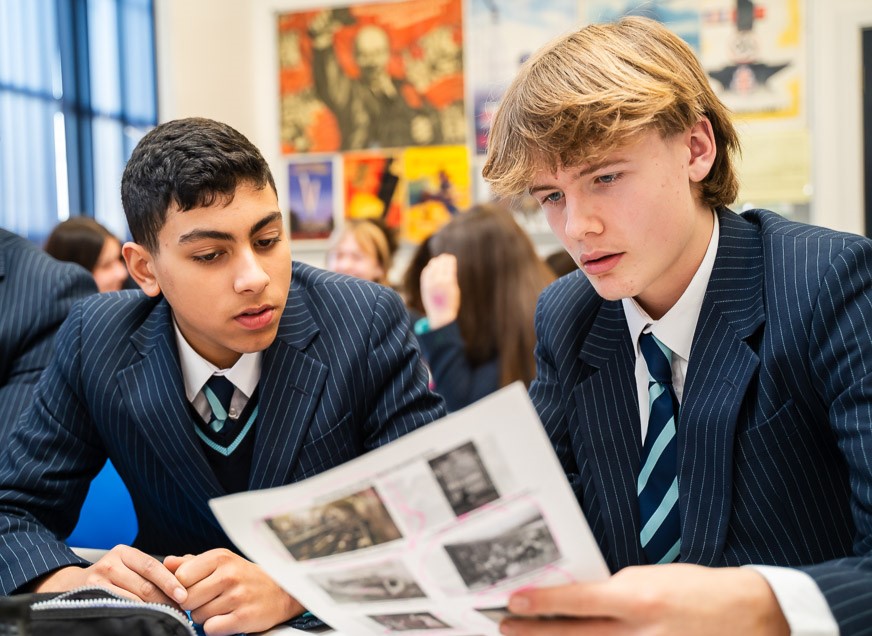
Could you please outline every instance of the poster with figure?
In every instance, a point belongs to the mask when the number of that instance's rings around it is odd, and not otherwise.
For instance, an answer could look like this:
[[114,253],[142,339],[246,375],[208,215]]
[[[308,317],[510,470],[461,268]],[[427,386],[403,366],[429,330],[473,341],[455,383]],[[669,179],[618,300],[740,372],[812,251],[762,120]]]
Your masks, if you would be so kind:
[[805,67],[802,2],[798,0],[594,0],[585,3],[585,22],[609,22],[626,15],[642,15],[664,23],[693,47],[709,76],[711,84],[717,95],[738,118],[749,120],[800,119],[802,115]]
[[399,151],[347,153],[343,155],[344,169],[345,219],[356,219],[379,218],[390,228],[398,230],[403,222],[405,193],[402,172],[402,155]]
[[466,142],[466,126],[464,114],[462,0],[408,0],[283,14],[278,15],[278,33],[282,150],[286,153],[405,147],[415,145],[461,144]]
[[479,46],[471,43],[468,55],[475,114],[475,146],[477,154],[485,154],[487,135],[493,114],[504,92],[526,58],[555,36],[578,27],[578,0],[551,0],[545,3],[534,0],[470,0],[469,28]]
[[612,22],[629,15],[648,17],[666,25],[692,47],[697,54],[700,50],[701,34],[700,8],[705,1],[695,0],[591,0],[585,3],[584,24]]
[[720,99],[739,117],[748,120],[801,119],[803,115],[803,79],[806,75],[804,49],[804,27],[802,16],[802,2],[798,0],[773,0],[752,2],[748,0],[709,0],[702,5],[703,44],[700,51],[700,58]]
[[330,159],[294,162],[288,165],[289,211],[291,234],[292,239],[320,239],[329,237],[334,227],[334,162]]
[[403,154],[403,174],[408,197],[408,204],[402,222],[401,238],[412,243],[420,243],[448,222],[454,215],[471,206],[471,187],[469,154],[466,146],[442,146],[444,147],[408,148]]

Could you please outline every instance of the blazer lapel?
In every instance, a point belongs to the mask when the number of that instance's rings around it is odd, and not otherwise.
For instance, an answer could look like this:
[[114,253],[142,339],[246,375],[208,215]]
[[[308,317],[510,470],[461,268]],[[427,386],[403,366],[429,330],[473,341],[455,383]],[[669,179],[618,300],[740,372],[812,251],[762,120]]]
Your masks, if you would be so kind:
[[225,493],[210,468],[193,429],[192,417],[184,389],[172,324],[170,306],[162,299],[130,340],[143,356],[141,360],[117,373],[127,411],[137,430],[149,443],[170,474],[183,486],[181,490],[200,507],[210,499]]
[[578,356],[595,371],[586,379],[577,385],[573,392],[578,412],[584,415],[580,428],[593,481],[600,504],[611,554],[610,565],[614,570],[645,562],[639,539],[639,515],[637,501],[636,484],[641,452],[638,403],[634,372],[635,354],[629,335],[621,303],[606,301],[602,305]]
[[249,485],[252,490],[286,484],[294,470],[298,454],[321,396],[328,373],[328,366],[305,352],[306,347],[317,335],[319,330],[303,299],[302,292],[293,286],[282,318],[276,340],[264,353],[261,377],[260,404]]
[[691,351],[691,359],[687,374],[678,425],[679,483],[679,502],[682,513],[682,561],[716,566],[722,554],[730,517],[732,490],[733,449],[737,420],[746,390],[759,365],[759,358],[747,341],[765,322],[762,292],[763,278],[763,260],[761,239],[753,226],[726,209],[719,212],[720,231],[718,253],[703,303]]

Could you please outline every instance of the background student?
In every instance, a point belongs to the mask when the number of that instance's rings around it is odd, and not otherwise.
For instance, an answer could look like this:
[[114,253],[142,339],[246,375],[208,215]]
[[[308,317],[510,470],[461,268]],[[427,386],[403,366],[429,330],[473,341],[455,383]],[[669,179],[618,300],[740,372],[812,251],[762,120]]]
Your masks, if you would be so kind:
[[96,291],[93,279],[79,267],[60,263],[47,255],[25,239],[0,228],[0,411],[4,420],[0,426],[0,440],[4,440],[8,431],[32,400],[32,392],[40,374],[51,358],[56,331],[67,315],[74,301]]
[[[122,178],[122,200],[134,242],[123,245],[124,260],[142,291],[95,295],[76,305],[57,336],[57,351],[35,390],[33,405],[11,433],[0,460],[0,591],[56,591],[97,584],[143,600],[178,604],[212,635],[262,631],[302,613],[303,608],[259,568],[239,555],[212,515],[207,500],[228,493],[276,486],[304,479],[386,443],[442,415],[442,401],[427,390],[427,375],[408,327],[403,303],[391,289],[363,281],[336,277],[302,264],[293,264],[272,175],[260,152],[241,134],[220,122],[194,118],[166,122],[145,135],[131,154]],[[71,530],[89,482],[109,456],[134,497],[140,529],[133,546],[118,546],[92,565],[81,560],[60,541]],[[172,555],[159,562],[151,554]]]
[[872,240],[795,223],[761,209],[737,215],[724,207],[736,198],[738,185],[731,159],[739,142],[730,117],[689,46],[662,25],[643,18],[628,18],[612,24],[592,25],[559,39],[531,57],[513,81],[492,123],[484,174],[499,195],[530,191],[540,202],[549,225],[585,275],[563,277],[543,293],[537,311],[537,377],[529,391],[613,575],[608,581],[518,592],[509,602],[509,610],[534,617],[563,616],[556,621],[510,620],[501,627],[506,634],[661,633],[678,634],[869,634],[872,630],[872,345],[868,333],[872,304]]
[[397,247],[394,235],[381,221],[373,219],[360,219],[346,222],[345,226],[333,236],[327,254],[327,270],[348,275],[385,285],[389,284],[389,274]]
[[88,217],[73,217],[58,224],[53,230],[45,244],[45,251],[57,260],[79,264],[93,274],[99,292],[117,291],[121,289],[129,276],[121,255],[121,242],[100,223]]
[[433,257],[421,271],[419,293],[426,318],[415,323],[415,330],[431,371],[435,390],[445,397],[449,410],[457,410],[512,382],[520,380],[529,385],[535,374],[533,321],[536,302],[540,292],[554,277],[539,257],[527,234],[518,225],[508,211],[494,204],[482,204],[456,216],[429,240],[427,248]]

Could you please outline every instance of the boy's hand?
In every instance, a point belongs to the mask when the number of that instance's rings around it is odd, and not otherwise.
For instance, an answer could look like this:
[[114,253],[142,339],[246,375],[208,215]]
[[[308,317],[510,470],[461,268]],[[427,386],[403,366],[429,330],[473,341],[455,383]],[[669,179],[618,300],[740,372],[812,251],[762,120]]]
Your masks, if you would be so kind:
[[214,549],[199,555],[169,556],[164,559],[164,564],[187,590],[187,599],[181,603],[182,608],[190,611],[193,620],[201,624],[209,636],[263,631],[282,623],[303,612],[304,608],[281,588],[257,565],[226,549]]
[[123,596],[148,602],[162,603],[177,607],[188,597],[187,592],[173,574],[159,560],[130,546],[118,545],[89,567],[83,568],[77,566],[60,569],[42,578],[32,589],[36,592],[62,592],[85,586],[98,586],[106,588]]
[[583,583],[518,592],[511,596],[508,607],[514,613],[531,617],[560,616],[549,620],[508,619],[501,622],[501,633],[511,636],[642,634],[643,633],[729,635],[789,635],[789,627],[777,601],[764,577],[748,567],[716,569],[687,564],[671,564],[659,566],[628,567],[601,583]]

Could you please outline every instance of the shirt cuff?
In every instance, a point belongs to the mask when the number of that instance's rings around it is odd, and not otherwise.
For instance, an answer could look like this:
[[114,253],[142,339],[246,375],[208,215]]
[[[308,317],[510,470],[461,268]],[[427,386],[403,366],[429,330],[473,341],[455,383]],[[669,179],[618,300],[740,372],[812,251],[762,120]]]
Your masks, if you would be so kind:
[[813,579],[806,573],[795,569],[770,566],[753,565],[748,566],[760,573],[768,582],[790,627],[792,636],[839,636],[839,629],[825,598]]

